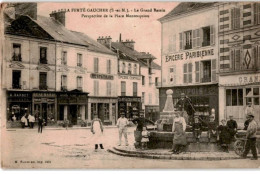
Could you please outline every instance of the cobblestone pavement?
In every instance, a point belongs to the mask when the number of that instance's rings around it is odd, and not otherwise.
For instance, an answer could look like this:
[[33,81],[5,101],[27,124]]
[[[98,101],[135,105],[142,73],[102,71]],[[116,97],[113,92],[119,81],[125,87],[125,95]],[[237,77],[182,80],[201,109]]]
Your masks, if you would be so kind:
[[[94,151],[94,146],[91,142],[91,136],[90,129],[71,129],[49,130],[45,129],[42,134],[38,134],[36,129],[31,130],[27,129],[6,130],[2,130],[2,153],[2,165],[5,168],[132,168],[130,169],[139,168],[183,168],[184,165],[188,168],[198,168],[202,165],[205,168],[215,168],[218,166],[236,168],[260,168],[260,162],[247,159],[212,161],[201,161],[171,160],[149,159],[125,157],[116,155],[108,152],[105,150],[107,149],[117,145],[118,141],[118,132],[116,128],[107,128],[104,132],[104,145],[106,149],[102,150]],[[129,144],[133,144],[134,140],[133,132],[135,128],[133,127],[128,129]]]

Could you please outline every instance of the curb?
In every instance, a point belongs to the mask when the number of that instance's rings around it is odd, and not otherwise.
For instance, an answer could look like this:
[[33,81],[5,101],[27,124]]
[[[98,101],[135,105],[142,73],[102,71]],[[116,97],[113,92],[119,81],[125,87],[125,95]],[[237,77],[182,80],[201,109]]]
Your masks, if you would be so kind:
[[[30,131],[37,130],[39,129],[35,127],[35,128],[32,129],[28,128],[23,128],[25,129],[21,128],[6,128],[6,131],[12,131],[21,130]],[[67,128],[59,127],[43,127],[44,130],[66,130],[66,129]],[[90,127],[71,127],[67,129],[67,130],[71,130],[86,129],[90,129]],[[117,128],[117,126],[105,126],[103,127],[107,129],[112,128]]]
[[219,156],[206,156],[209,154],[205,153],[201,153],[199,154],[202,155],[202,154],[205,156],[196,156],[195,155],[200,153],[191,153],[187,154],[188,153],[181,155],[182,154],[177,155],[165,152],[162,153],[158,152],[152,152],[136,151],[121,149],[114,147],[112,149],[108,149],[107,151],[116,155],[130,157],[134,157],[151,159],[155,159],[172,160],[193,160],[210,161],[229,160],[242,159],[241,157],[237,156],[223,156],[223,153],[219,153],[218,152]]

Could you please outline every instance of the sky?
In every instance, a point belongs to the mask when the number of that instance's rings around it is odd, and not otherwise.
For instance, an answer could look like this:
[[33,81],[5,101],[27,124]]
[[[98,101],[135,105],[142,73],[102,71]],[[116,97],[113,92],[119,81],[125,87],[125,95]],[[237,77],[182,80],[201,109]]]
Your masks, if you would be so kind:
[[[158,59],[156,61],[159,65],[161,62],[161,25],[158,19],[165,15],[173,9],[179,3],[175,2],[105,2],[63,3],[51,3],[48,2],[44,3],[38,3],[38,15],[47,16],[53,11],[56,10],[57,11],[61,9],[68,9],[71,11],[66,12],[66,27],[71,30],[82,32],[86,34],[92,38],[96,40],[100,36],[110,36],[115,43],[119,39],[119,35],[121,32],[122,40],[131,39],[135,40],[135,50],[143,52],[148,52],[152,54]],[[127,14],[123,12],[115,12],[116,9],[121,10],[124,8],[125,10],[129,9],[129,14],[138,15],[149,15],[149,18],[123,18],[115,17],[115,14],[123,15]],[[100,8],[104,9],[108,9],[108,12],[72,12],[72,9],[80,9],[78,8],[93,9]],[[98,14],[103,16],[105,14],[114,16],[105,18],[104,17],[98,18],[94,18],[82,17],[82,13],[84,15],[94,15]],[[159,9],[164,9],[166,12],[154,12],[154,8]],[[111,7],[115,11],[110,13]],[[142,9],[146,9],[147,11],[141,12]],[[151,9],[152,9],[152,12],[147,12]]]

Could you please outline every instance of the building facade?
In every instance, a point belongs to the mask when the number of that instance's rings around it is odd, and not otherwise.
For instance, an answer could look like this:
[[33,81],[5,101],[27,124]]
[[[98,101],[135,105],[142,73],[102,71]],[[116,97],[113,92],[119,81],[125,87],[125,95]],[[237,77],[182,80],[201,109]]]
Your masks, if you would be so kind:
[[260,31],[260,3],[246,2],[231,2],[229,3],[221,3],[219,6],[219,32],[218,36],[219,40],[219,97],[221,101],[219,104],[220,109],[219,110],[222,118],[228,118],[231,114],[238,123],[241,128],[245,120],[245,109],[251,101],[253,106],[255,118],[259,123],[260,119],[260,106],[259,102],[260,94]]
[[218,9],[215,3],[202,3],[185,2],[181,3],[169,13],[160,19],[162,31],[162,64],[162,80],[160,90],[160,111],[162,111],[166,100],[166,92],[169,88],[173,90],[173,99],[175,107],[183,107],[177,105],[182,93],[190,100],[194,107],[191,111],[186,111],[190,114],[199,115],[201,119],[205,119],[206,122],[212,113],[215,113],[215,121],[219,122],[219,115],[218,111],[219,107],[218,96],[218,41],[217,37],[218,29],[218,19],[215,17],[218,16]]

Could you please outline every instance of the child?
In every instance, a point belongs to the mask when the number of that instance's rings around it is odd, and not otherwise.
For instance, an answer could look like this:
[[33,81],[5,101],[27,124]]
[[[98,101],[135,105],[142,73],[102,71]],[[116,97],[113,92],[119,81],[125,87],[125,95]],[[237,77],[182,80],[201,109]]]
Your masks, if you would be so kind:
[[142,143],[142,149],[147,149],[147,143],[149,142],[149,138],[147,137],[149,137],[149,133],[146,128],[147,127],[143,127],[142,136],[141,145]]
[[199,116],[195,116],[194,119],[194,137],[196,138],[196,142],[199,143],[199,140],[201,135],[201,131],[202,125],[199,119]]

